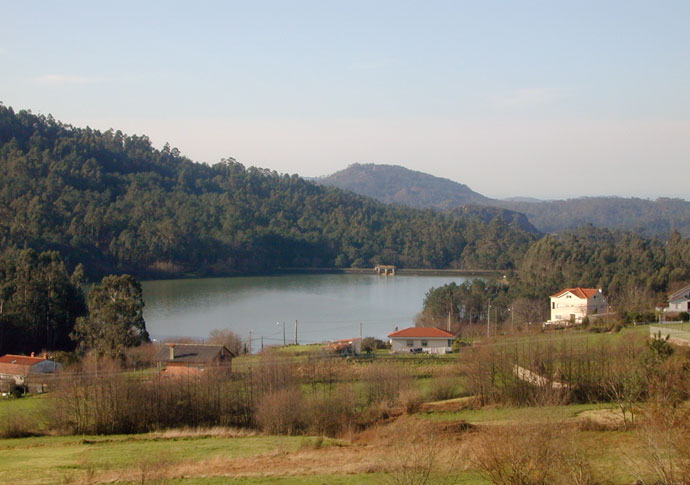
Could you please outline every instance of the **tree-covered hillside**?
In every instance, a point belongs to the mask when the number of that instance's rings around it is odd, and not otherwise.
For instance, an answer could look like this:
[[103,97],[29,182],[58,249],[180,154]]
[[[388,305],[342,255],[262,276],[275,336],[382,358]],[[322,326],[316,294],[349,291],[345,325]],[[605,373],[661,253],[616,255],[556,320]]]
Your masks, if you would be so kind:
[[543,201],[523,197],[502,200],[492,199],[473,191],[465,185],[446,179],[392,165],[364,164],[353,164],[346,169],[325,177],[318,178],[317,182],[325,185],[338,187],[385,202],[419,208],[434,208],[443,211],[462,207],[496,216],[501,207],[505,212],[501,216],[517,221],[526,229],[534,228],[543,233],[551,233],[575,229],[590,224],[596,227],[633,231],[650,236],[666,238],[676,229],[684,236],[690,236],[690,202],[682,199],[659,198],[655,201],[636,198],[606,197],[587,197],[564,200]]
[[48,116],[39,116],[0,105],[0,250],[29,247],[39,251],[58,250],[71,268],[82,261],[90,278],[113,272],[129,272],[137,275],[239,273],[270,270],[281,267],[366,266],[379,262],[409,267],[513,268],[535,236],[500,216],[490,218],[465,213],[442,214],[432,211],[390,206],[334,188],[320,186],[294,175],[290,176],[263,169],[245,167],[230,158],[211,166],[191,161],[172,148],[154,149],[146,136],[128,136],[118,131],[99,131],[65,125]]
[[606,197],[584,197],[575,199],[536,202],[502,201],[500,205],[509,209],[524,213],[541,232],[550,233],[577,228],[587,224],[602,228],[614,228],[632,231],[651,236],[666,238],[675,229],[685,236],[690,236],[690,202],[682,199],[662,198],[651,200],[636,198]]
[[468,205],[490,205],[491,199],[471,190],[468,186],[450,180],[411,170],[401,166],[369,163],[365,164],[353,163],[345,169],[330,175],[318,178],[317,182],[324,185],[333,186],[344,189],[391,204],[397,204],[419,208],[435,208],[443,210],[451,209]]

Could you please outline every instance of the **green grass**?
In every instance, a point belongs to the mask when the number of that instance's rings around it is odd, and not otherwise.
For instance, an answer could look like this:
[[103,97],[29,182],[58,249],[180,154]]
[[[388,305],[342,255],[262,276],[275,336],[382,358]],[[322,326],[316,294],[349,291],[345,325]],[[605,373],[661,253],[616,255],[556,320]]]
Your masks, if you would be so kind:
[[0,430],[1,432],[8,421],[17,418],[30,423],[33,431],[40,432],[45,431],[48,425],[46,421],[45,410],[49,403],[47,394],[40,394],[38,395],[30,395],[20,398],[12,398],[4,399],[0,398]]
[[304,442],[302,437],[266,436],[231,438],[212,437],[162,438],[149,435],[115,435],[106,437],[98,436],[42,437],[0,440],[0,468],[3,472],[3,483],[55,483],[67,478],[72,474],[84,474],[91,470],[106,470],[136,468],[143,463],[171,463],[183,461],[209,459],[219,455],[232,458],[245,457],[273,451],[286,452],[295,452]]
[[509,422],[513,421],[519,423],[569,419],[577,416],[584,411],[603,409],[611,409],[611,405],[591,404],[578,404],[574,405],[533,407],[489,407],[476,410],[469,409],[451,412],[437,411],[426,413],[422,413],[418,416],[426,419],[438,421],[448,421],[463,420],[473,424],[496,422]]

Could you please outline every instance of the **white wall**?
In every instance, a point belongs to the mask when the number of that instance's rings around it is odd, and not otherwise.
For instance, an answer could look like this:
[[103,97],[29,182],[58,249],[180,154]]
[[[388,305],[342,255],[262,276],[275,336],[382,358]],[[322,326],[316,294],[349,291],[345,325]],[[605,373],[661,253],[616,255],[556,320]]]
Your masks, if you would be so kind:
[[571,315],[575,315],[575,321],[580,322],[589,315],[606,313],[608,308],[606,299],[599,290],[591,299],[581,299],[569,292],[556,298],[551,297],[551,321],[570,321]]
[[[391,351],[396,352],[410,352],[410,350],[419,348],[423,349],[444,349],[442,348],[450,349],[452,346],[452,339],[442,338],[426,338],[428,339],[414,338],[409,339],[403,338],[391,338]],[[426,346],[422,344],[426,342]]]

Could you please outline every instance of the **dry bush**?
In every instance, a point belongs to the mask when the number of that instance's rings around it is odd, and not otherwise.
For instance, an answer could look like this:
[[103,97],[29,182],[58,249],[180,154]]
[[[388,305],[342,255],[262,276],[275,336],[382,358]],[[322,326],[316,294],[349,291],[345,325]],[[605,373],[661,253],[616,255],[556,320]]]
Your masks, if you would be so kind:
[[137,376],[121,373],[90,373],[75,372],[63,374],[59,382],[59,387],[50,395],[51,405],[46,407],[47,417],[53,429],[69,433],[88,434],[138,433],[183,426],[191,427],[230,426],[250,426],[253,422],[251,392],[246,379],[235,379],[228,373],[209,373],[198,378],[194,377],[164,378],[160,376]]
[[159,346],[154,343],[147,343],[149,344],[144,344],[134,347],[130,347],[125,350],[124,359],[124,366],[128,369],[146,369],[153,366],[153,359],[159,350]]
[[393,363],[378,363],[371,364],[363,368],[361,379],[363,383],[363,388],[364,398],[367,404],[384,403],[390,406],[394,406],[398,403],[398,399],[402,390],[411,387],[412,383],[412,378],[408,369],[401,365]]
[[12,412],[6,412],[0,424],[0,438],[20,438],[34,436],[41,434],[37,428],[35,420],[30,416],[19,414]]
[[352,434],[357,413],[357,402],[352,387],[340,387],[336,392],[323,396],[316,396],[311,399],[308,406],[307,413],[307,421],[309,424],[309,430],[311,433],[324,435],[331,437],[338,437]]
[[456,442],[447,442],[440,437],[429,431],[428,423],[407,419],[387,431],[392,435],[393,440],[390,445],[391,453],[383,467],[386,471],[386,481],[391,484],[400,485],[414,485],[454,483],[453,469],[458,466],[461,449]]
[[431,381],[426,397],[428,401],[438,401],[452,399],[458,396],[458,389],[459,379],[456,377],[439,377]]
[[643,446],[642,460],[629,460],[644,483],[653,483],[661,485],[684,485],[690,482],[690,409],[685,405],[678,406],[668,405],[663,401],[656,401],[649,404],[635,432]]
[[255,417],[257,423],[262,430],[268,434],[285,434],[290,435],[299,434],[305,431],[308,425],[306,418],[306,404],[300,391],[296,389],[283,389],[270,393],[264,394],[256,406]]
[[265,394],[270,394],[279,390],[295,388],[298,384],[297,379],[296,365],[292,363],[287,359],[272,352],[261,355],[257,363],[252,365],[250,372],[252,391],[258,400]]
[[544,485],[548,484],[579,485],[594,485],[598,483],[593,474],[588,458],[575,438],[565,432],[567,427],[560,423],[541,423],[543,424],[495,426],[484,429],[478,437],[474,450],[473,463],[482,475],[493,484],[502,485]]
[[398,401],[405,410],[406,414],[413,414],[419,411],[421,406],[424,401],[422,394],[417,388],[413,387],[408,387],[401,390],[398,397]]
[[556,427],[549,425],[510,425],[484,430],[479,438],[473,459],[475,465],[483,476],[493,484],[502,485],[544,485],[554,483],[557,477],[552,466],[559,460],[557,443],[558,433]]

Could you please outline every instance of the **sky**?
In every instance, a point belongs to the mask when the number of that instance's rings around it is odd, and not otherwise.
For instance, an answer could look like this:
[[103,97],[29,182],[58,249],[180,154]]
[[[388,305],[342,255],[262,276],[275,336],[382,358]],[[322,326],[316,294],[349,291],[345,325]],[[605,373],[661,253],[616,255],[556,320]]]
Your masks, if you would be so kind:
[[690,161],[690,1],[376,1],[251,1],[141,2],[45,1],[21,2],[0,0],[0,100],[4,105],[52,116],[68,124],[149,136],[156,148],[168,143],[193,160],[212,164],[230,156],[245,164],[308,177],[331,174],[355,162],[393,164],[458,181],[487,196],[554,198],[607,195],[648,198],[675,197],[690,199],[687,173]]

